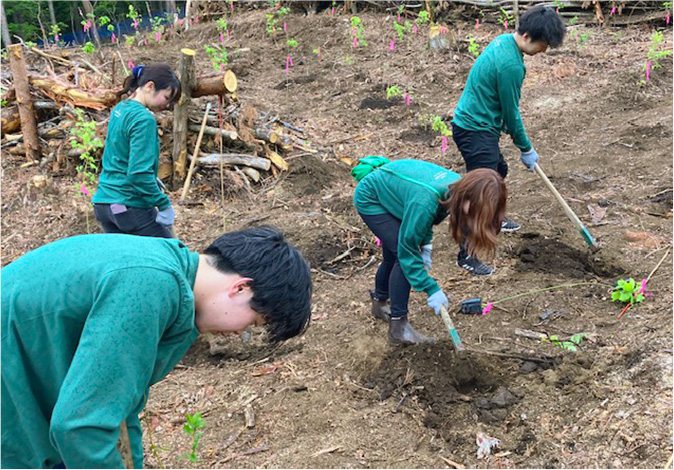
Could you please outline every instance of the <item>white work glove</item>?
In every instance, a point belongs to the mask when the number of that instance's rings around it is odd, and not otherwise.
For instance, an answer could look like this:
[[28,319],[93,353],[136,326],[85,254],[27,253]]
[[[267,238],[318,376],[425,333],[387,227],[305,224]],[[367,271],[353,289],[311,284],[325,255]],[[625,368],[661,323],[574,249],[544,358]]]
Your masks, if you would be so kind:
[[170,204],[167,208],[161,211],[158,211],[156,218],[156,222],[162,225],[167,226],[171,226],[174,224],[175,214],[173,207]]
[[521,153],[521,162],[526,166],[529,171],[533,172],[535,164],[539,161],[539,156],[536,151],[532,147],[529,151]]
[[442,290],[438,290],[438,291],[428,297],[427,301],[427,305],[434,310],[436,315],[440,315],[442,305],[447,309],[449,308],[449,300]]
[[428,272],[429,271],[431,270],[432,264],[431,254],[432,252],[432,244],[428,244],[426,245],[421,246],[421,255],[424,266]]

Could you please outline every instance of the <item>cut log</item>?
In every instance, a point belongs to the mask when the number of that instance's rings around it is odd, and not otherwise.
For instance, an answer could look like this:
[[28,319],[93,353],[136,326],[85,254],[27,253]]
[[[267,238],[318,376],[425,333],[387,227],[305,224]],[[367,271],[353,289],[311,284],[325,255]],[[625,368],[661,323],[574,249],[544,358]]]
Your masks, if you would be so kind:
[[243,165],[262,170],[267,171],[271,168],[271,164],[270,160],[252,155],[234,153],[222,154],[217,153],[211,154],[207,154],[201,153],[197,160],[200,165],[206,167],[219,167],[221,159],[224,165]]
[[181,51],[181,62],[179,68],[179,72],[181,83],[181,97],[174,109],[173,132],[173,140],[172,160],[174,167],[171,183],[174,189],[178,188],[185,178],[187,162],[187,140],[188,120],[189,114],[188,110],[196,80],[194,62],[195,51],[184,47]]
[[259,182],[260,178],[260,172],[255,169],[251,167],[244,166],[241,170],[241,171],[245,174],[252,180],[256,183]]
[[[225,139],[233,142],[234,141],[238,140],[238,132],[224,129],[220,130],[219,128],[210,126],[204,126],[204,134],[217,136],[215,135],[221,134]],[[188,129],[192,131],[199,132],[201,128],[201,126],[194,124],[189,124]]]
[[276,152],[267,147],[265,148],[266,156],[279,170],[286,171],[289,169],[288,163]]
[[[192,96],[196,98],[197,97],[212,95],[226,95],[228,93],[234,93],[227,87],[234,87],[235,90],[237,86],[237,80],[235,74],[229,69],[225,74],[212,77],[204,77],[199,79],[195,85]],[[234,100],[231,97],[229,101]]]
[[100,110],[108,108],[114,105],[118,101],[116,92],[109,90],[101,90],[97,92],[91,92],[82,90],[74,86],[58,82],[49,78],[32,78],[30,82],[34,87],[40,90],[51,99],[56,102],[62,101],[77,106]]
[[275,144],[279,141],[277,133],[271,130],[264,128],[254,128],[254,134],[256,138],[272,144]]
[[20,117],[22,132],[24,136],[24,143],[26,151],[26,157],[29,162],[38,160],[40,156],[40,149],[38,140],[37,125],[30,92],[27,73],[21,44],[8,46],[9,55],[13,81],[15,88],[16,100]]

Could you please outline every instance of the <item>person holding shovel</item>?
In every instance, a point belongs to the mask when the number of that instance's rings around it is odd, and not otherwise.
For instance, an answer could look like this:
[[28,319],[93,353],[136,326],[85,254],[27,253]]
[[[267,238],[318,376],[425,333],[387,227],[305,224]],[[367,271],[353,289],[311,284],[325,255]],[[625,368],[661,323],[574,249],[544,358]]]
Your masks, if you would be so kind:
[[166,109],[181,97],[181,84],[174,72],[165,64],[134,67],[131,74],[125,80],[123,89],[118,96],[132,92],[131,96],[117,104],[111,112],[102,163],[102,170],[97,190],[92,198],[95,215],[106,233],[119,233],[168,238],[172,236],[171,227],[174,223],[175,213],[168,196],[162,191],[161,182],[157,177],[159,162],[159,140],[156,120],[152,112]]
[[[508,166],[499,148],[499,139],[502,131],[510,134],[515,145],[521,152],[521,162],[532,172],[539,157],[527,136],[519,110],[521,88],[526,72],[523,58],[524,54],[532,56],[562,44],[566,29],[561,18],[552,7],[537,6],[527,10],[521,17],[515,34],[502,34],[492,41],[476,60],[471,70],[465,87],[455,110],[452,122],[453,138],[464,159],[467,172],[479,168],[491,168],[505,178],[508,172]],[[460,246],[456,265],[476,275],[490,275],[494,270],[469,253],[465,246]],[[512,232],[520,229],[520,223],[505,219],[501,231]]]
[[503,180],[496,171],[489,169],[478,169],[467,173],[464,177],[431,163],[418,160],[399,160],[390,162],[384,157],[371,156],[365,158],[351,171],[358,184],[354,193],[354,204],[360,216],[368,227],[381,241],[383,258],[375,277],[375,290],[371,292],[373,317],[389,322],[388,341],[394,344],[412,344],[434,341],[414,330],[408,319],[408,301],[411,288],[427,293],[427,305],[439,315],[442,307],[449,308],[449,300],[434,278],[430,277],[433,228],[450,215],[450,232],[455,241],[473,254],[491,255],[496,249],[496,239],[505,216],[506,202],[506,189]]
[[143,468],[143,452],[139,414],[147,402],[149,388],[171,372],[200,333],[241,334],[249,325],[265,325],[273,342],[282,341],[303,333],[310,322],[312,284],[308,264],[297,249],[290,245],[279,231],[270,227],[257,227],[221,235],[201,255],[191,251],[179,240],[114,234],[83,235],[56,241],[30,252],[3,268],[1,297],[2,345],[1,468],[124,468],[117,447],[122,421],[127,424],[135,468]]

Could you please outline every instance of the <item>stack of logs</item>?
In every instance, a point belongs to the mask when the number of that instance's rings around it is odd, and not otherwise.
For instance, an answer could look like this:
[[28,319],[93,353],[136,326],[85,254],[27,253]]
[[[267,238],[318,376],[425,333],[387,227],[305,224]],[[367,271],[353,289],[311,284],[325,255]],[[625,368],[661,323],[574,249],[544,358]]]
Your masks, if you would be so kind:
[[[174,112],[158,113],[157,117],[163,149],[170,149],[161,153],[159,177],[177,189],[187,176],[188,157],[196,157],[198,165],[205,167],[220,167],[221,162],[228,171],[239,175],[232,179],[240,181],[243,176],[246,185],[259,182],[266,171],[275,176],[289,168],[284,156],[293,149],[316,154],[318,150],[304,146],[303,131],[267,113],[259,113],[253,106],[241,104],[237,95],[237,80],[233,72],[229,71],[216,75],[196,76],[193,63],[194,51],[183,48],[179,72],[182,88],[182,98],[175,104]],[[78,118],[76,108],[84,111],[87,118],[95,122],[98,136],[105,140],[110,111],[118,101],[116,91],[99,87],[102,78],[76,67],[60,75],[53,73],[48,77],[27,71],[23,57],[24,46],[14,44],[10,53],[12,69],[12,86],[3,93],[2,126],[2,149],[16,155],[25,155],[29,165],[51,166],[52,171],[70,170],[82,151],[72,148],[70,131]],[[37,149],[31,149],[26,130],[36,133]],[[199,149],[194,149],[194,141],[202,127],[204,136]],[[214,109],[204,117],[205,104],[198,101],[211,101]],[[29,95],[25,96],[20,92],[22,77]],[[31,47],[30,51],[45,57],[44,51]]]

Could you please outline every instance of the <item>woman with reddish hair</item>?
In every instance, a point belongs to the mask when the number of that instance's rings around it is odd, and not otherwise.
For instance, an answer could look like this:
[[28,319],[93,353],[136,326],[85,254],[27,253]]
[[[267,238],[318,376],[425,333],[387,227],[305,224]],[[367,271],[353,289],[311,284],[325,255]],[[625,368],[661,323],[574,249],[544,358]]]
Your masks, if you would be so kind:
[[369,229],[381,240],[383,260],[376,273],[375,290],[371,292],[373,317],[389,322],[388,340],[394,344],[413,344],[435,341],[415,331],[408,319],[408,304],[410,288],[428,293],[427,304],[438,316],[442,307],[449,308],[449,300],[436,281],[430,276],[433,228],[450,215],[450,232],[455,241],[472,256],[491,256],[495,252],[497,236],[505,216],[507,192],[502,177],[494,170],[484,168],[474,170],[463,176],[431,163],[418,160],[399,160],[391,162],[382,157],[366,157],[351,172],[359,183],[354,193],[354,206]]

